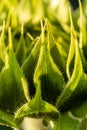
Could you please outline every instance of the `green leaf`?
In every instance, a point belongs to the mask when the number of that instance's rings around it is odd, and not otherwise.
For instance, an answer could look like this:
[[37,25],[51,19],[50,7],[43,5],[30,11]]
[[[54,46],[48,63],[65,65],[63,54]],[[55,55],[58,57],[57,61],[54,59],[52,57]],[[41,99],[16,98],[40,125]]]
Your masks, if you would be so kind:
[[61,73],[54,62],[51,56],[49,47],[49,43],[47,42],[50,42],[46,40],[45,33],[45,24],[43,28],[42,26],[42,32],[41,37],[42,41],[41,42],[40,53],[38,61],[34,74],[34,81],[36,88],[39,86],[41,87],[42,97],[45,100],[54,104],[55,104],[55,101],[58,96],[59,96],[65,85],[65,83]]
[[9,39],[10,37],[9,42],[10,42],[9,45],[9,49],[8,56],[6,61],[5,66],[1,72],[0,75],[0,110],[1,108],[4,112],[4,110],[8,112],[14,113],[17,109],[17,108],[21,106],[21,104],[22,104],[30,100],[28,89],[27,81],[26,81],[24,76],[16,60],[15,55],[12,49],[11,32],[10,28],[9,30]]
[[[65,61],[62,55],[60,54],[59,49],[57,45],[57,43],[54,38],[52,32],[51,27],[49,22],[47,22],[47,28],[48,26],[47,31],[47,39],[48,37],[47,41],[49,44],[50,53],[52,57],[54,62],[62,73],[63,73],[64,77],[66,75],[65,68]],[[60,49],[60,51],[61,51],[61,50]],[[60,57],[60,58],[59,59],[59,57]]]
[[39,85],[37,89],[36,87],[36,93],[34,97],[30,102],[31,103],[27,103],[20,108],[17,112],[15,116],[15,120],[18,121],[23,118],[26,117],[34,117],[38,118],[43,117],[58,118],[58,112],[56,108],[50,104],[46,102],[43,100],[42,101],[41,94],[40,86]]
[[[28,116],[38,117],[36,118],[44,116],[57,117],[58,119],[58,112],[56,108],[50,104],[43,100],[42,99],[43,95],[42,97],[42,86],[40,82],[42,81],[39,81],[40,76],[43,76],[44,73],[45,72],[48,72],[44,65],[45,65],[49,62],[49,58],[45,60],[48,60],[46,61],[43,60],[46,58],[46,55],[50,56],[49,55],[47,50],[47,46],[49,46],[44,42],[45,34],[44,36],[45,31],[44,33],[45,29],[45,24],[43,28],[43,24],[41,24],[42,28],[41,38],[41,42],[40,53],[38,61],[34,74],[34,84],[36,88],[36,93],[34,97],[30,102],[31,103],[28,103],[22,106],[17,112],[15,118],[17,120],[19,120],[25,117],[25,116],[29,117]],[[51,73],[59,77],[61,81],[59,82],[62,82],[63,80],[63,85],[64,85],[64,80],[62,78],[61,74],[59,72],[55,66],[56,66],[53,62],[52,64],[53,64],[51,68],[49,72],[52,71],[51,69],[55,70]],[[49,63],[50,65],[47,67],[50,67],[51,65],[51,62]],[[46,69],[45,71],[40,71],[43,70]],[[47,79],[44,81],[47,83],[47,81],[46,81]],[[50,57],[50,61],[52,60]],[[57,80],[53,81],[53,82],[57,82],[55,81]],[[53,98],[52,94],[50,97],[52,96],[52,98]],[[52,81],[50,79],[50,82],[49,83]],[[39,72],[43,72],[43,73],[41,73]],[[44,88],[45,86],[45,85],[43,86]],[[47,93],[48,94],[50,95],[51,94]],[[42,63],[43,61],[43,65]],[[48,75],[50,75],[49,73]],[[45,84],[47,85],[48,85],[48,84]],[[46,86],[48,87],[50,86]],[[52,68],[53,67],[55,68]],[[58,72],[55,72],[56,71]]]
[[43,117],[47,117],[54,118],[52,117],[57,118],[58,118],[58,112],[56,108],[50,104],[42,100],[40,101],[39,99],[39,104],[37,103],[36,105],[37,100],[38,101],[35,97],[34,100],[33,98],[31,102],[24,105],[18,110],[15,117],[16,121],[21,119],[25,117],[34,117],[38,118]]
[[60,36],[57,40],[57,44],[56,44],[59,51],[63,58],[64,58],[65,61],[65,63],[68,56],[69,46],[69,41],[65,41],[63,37],[64,37],[63,35],[61,38]]
[[21,31],[21,35],[20,40],[18,44],[18,46],[16,50],[16,58],[20,66],[22,65],[25,59],[25,43],[23,31],[23,24],[22,26],[21,29],[22,27]]
[[34,47],[33,48],[31,52],[23,64],[22,67],[23,72],[29,84],[30,94],[30,95],[34,95],[35,91],[35,89],[33,81],[33,76],[34,72],[37,62],[39,54],[40,48],[40,36],[37,42],[36,42]]
[[72,19],[71,11],[70,10],[70,14],[71,26],[71,41],[69,51],[67,62],[66,67],[66,71],[68,79],[70,79],[70,78],[72,74],[72,70],[74,65],[74,60],[73,62],[75,55],[75,35],[74,37],[75,33],[74,27]]
[[[39,39],[39,37],[34,38],[36,39],[33,38],[31,42],[30,41],[30,45],[28,40],[28,44],[29,44],[27,51],[26,52],[26,60],[28,58],[33,48],[38,41]],[[30,35],[28,32],[27,35]],[[32,36],[31,35],[31,37],[32,37]]]
[[70,109],[75,106],[76,108],[76,105],[80,104],[84,101],[82,100],[86,100],[87,98],[87,91],[86,87],[87,81],[87,75],[84,73],[82,63],[80,54],[77,40],[76,36],[74,37],[75,41],[75,63],[73,72],[71,77],[64,90],[59,98],[58,102],[57,100],[57,105],[58,109],[62,110],[66,111],[64,110]]

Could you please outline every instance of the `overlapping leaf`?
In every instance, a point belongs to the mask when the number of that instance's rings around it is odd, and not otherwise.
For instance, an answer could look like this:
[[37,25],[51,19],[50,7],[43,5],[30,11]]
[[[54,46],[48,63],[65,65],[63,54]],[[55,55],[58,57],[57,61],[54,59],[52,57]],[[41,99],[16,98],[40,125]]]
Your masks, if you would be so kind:
[[82,101],[87,99],[87,90],[86,86],[87,82],[87,75],[84,73],[81,59],[79,48],[76,36],[74,32],[73,31],[71,32],[74,37],[75,51],[75,58],[74,69],[71,77],[64,90],[59,98],[59,100],[57,102],[57,107],[61,109],[59,110],[64,110],[71,109],[72,105],[74,108],[74,104],[77,105],[81,103]]
[[[34,74],[34,84],[36,88],[36,93],[34,97],[30,102],[31,103],[28,103],[22,106],[17,112],[15,118],[16,120],[20,120],[20,119],[25,117],[26,116],[40,117],[44,116],[48,116],[53,117],[51,116],[55,117],[53,118],[58,117],[58,112],[55,107],[43,100],[46,100],[52,102],[56,100],[52,99],[56,97],[54,96],[56,93],[55,93],[57,90],[57,94],[56,96],[58,96],[59,92],[62,91],[64,85],[65,85],[64,81],[60,72],[57,68],[50,55],[49,45],[47,42],[46,44],[45,37],[46,39],[45,34],[45,25],[44,27],[42,26],[41,42],[40,49],[40,53],[37,65],[36,66]],[[56,76],[58,79],[54,79],[53,76]],[[52,87],[55,88],[51,90],[51,88]],[[50,87],[50,86],[52,82],[52,86]],[[50,75],[51,73],[51,77]],[[58,80],[58,82],[56,81]],[[44,91],[44,95],[43,93]],[[60,83],[62,84],[59,84]]]
[[22,118],[27,117],[34,117],[38,118],[43,117],[58,118],[58,112],[56,108],[47,102],[43,100],[42,99],[41,94],[41,90],[39,85],[37,89],[36,87],[36,93],[34,97],[30,102],[31,103],[28,103],[22,106],[17,112],[15,116],[15,120],[18,121],[20,121]]
[[[59,52],[58,44],[55,40],[52,34],[51,27],[48,21],[47,23],[47,39],[48,37],[47,41],[49,45],[50,53],[53,59],[53,60],[57,66],[63,74],[65,76],[66,75],[65,68],[65,61],[63,57],[60,53],[61,49]],[[59,59],[59,57],[60,57],[60,58]]]
[[[9,51],[7,55],[7,57],[4,68],[3,69],[0,74],[0,111],[1,109],[0,115],[1,113],[0,117],[1,123],[4,122],[6,122],[7,125],[15,125],[14,118],[13,120],[14,113],[18,108],[19,107],[24,103],[30,100],[28,89],[27,81],[26,80],[16,60],[15,55],[12,49],[11,32],[9,28]],[[4,113],[6,112],[7,114]],[[13,115],[11,115],[12,113]]]
[[58,95],[60,95],[60,94],[63,89],[65,85],[65,83],[61,73],[54,62],[50,54],[49,44],[47,43],[50,42],[46,40],[45,34],[44,30],[45,31],[43,27],[42,30],[42,37],[41,37],[42,39],[40,51],[40,53],[37,65],[35,71],[34,75],[34,79],[35,85],[36,87],[41,86],[42,98],[47,101],[54,103],[55,103],[55,101]]
[[32,50],[31,52],[23,64],[22,67],[23,72],[29,84],[30,92],[31,95],[34,95],[35,91],[35,89],[33,81],[33,76],[34,72],[37,62],[39,54],[40,48],[40,38],[39,38]]
[[70,12],[71,25],[71,29],[72,33],[71,34],[71,42],[70,46],[69,51],[67,62],[66,69],[67,76],[70,80],[70,78],[72,74],[72,73],[73,69],[72,71],[74,64],[74,60],[73,62],[75,55],[75,35],[74,37],[75,32],[72,20],[71,16],[72,17]]

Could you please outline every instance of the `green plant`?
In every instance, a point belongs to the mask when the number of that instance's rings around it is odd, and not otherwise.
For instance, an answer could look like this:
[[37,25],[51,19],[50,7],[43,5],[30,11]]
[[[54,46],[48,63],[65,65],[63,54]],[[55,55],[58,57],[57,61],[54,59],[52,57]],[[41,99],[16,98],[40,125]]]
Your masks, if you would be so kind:
[[[21,125],[23,121],[26,117],[32,117],[37,119],[41,118],[44,129],[61,130],[86,130],[87,126],[87,87],[87,50],[87,36],[86,9],[85,4],[86,0],[82,2],[85,8],[83,13],[81,1],[79,0],[79,8],[75,11],[70,7],[70,3],[68,0],[64,0],[60,1],[56,7],[53,7],[51,2],[41,0],[35,1],[37,0],[21,0],[19,3],[17,0],[12,2],[11,0],[1,0],[0,15],[2,16],[0,21],[1,25],[0,46],[0,124],[4,125],[9,126],[15,129],[20,129]],[[62,16],[64,11],[64,17]],[[4,22],[3,19],[7,19]]]

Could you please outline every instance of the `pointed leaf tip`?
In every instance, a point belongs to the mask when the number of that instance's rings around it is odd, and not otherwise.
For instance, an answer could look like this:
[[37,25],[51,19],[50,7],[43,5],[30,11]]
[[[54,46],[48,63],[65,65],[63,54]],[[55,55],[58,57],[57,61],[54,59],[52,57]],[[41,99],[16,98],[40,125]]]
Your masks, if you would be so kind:
[[66,71],[68,79],[70,79],[71,75],[72,75],[72,71],[73,65],[74,65],[73,60],[75,53],[75,41],[76,35],[74,27],[72,18],[71,9],[69,11],[70,15],[71,29],[71,39],[69,51],[67,62],[66,69]]

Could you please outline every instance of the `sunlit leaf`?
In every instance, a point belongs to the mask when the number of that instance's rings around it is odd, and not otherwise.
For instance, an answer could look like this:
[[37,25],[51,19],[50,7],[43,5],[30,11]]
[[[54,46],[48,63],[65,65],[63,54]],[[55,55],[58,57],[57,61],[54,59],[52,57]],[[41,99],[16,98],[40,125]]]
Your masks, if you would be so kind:
[[73,64],[74,60],[73,62],[75,55],[75,37],[74,39],[75,35],[74,37],[75,33],[74,27],[72,19],[71,12],[70,13],[71,27],[71,41],[69,51],[67,62],[66,69],[67,75],[69,79],[70,79],[70,78],[72,74],[73,69],[72,71],[73,67],[74,63]]
[[86,83],[87,85],[87,77],[84,72],[83,69],[83,68],[80,55],[78,44],[76,37],[74,37],[75,43],[75,58],[74,69],[71,77],[64,90],[59,98],[59,100],[57,102],[57,107],[62,110],[65,110],[70,109],[76,105],[80,104],[81,102],[87,98],[86,94],[87,95]]
[[[48,21],[47,23],[47,28],[48,26],[47,31],[47,39],[48,37],[47,41],[49,45],[50,53],[53,59],[53,60],[57,66],[63,74],[65,76],[66,75],[65,72],[66,74],[65,69],[65,62],[63,56],[60,54],[59,49],[57,45],[57,43],[54,38],[52,34],[52,30],[50,29],[50,25]],[[60,49],[60,51],[61,51],[61,50]],[[60,58],[59,59],[59,57],[60,57]]]
[[26,58],[29,57],[30,54],[34,46],[37,42],[39,38],[39,37],[34,38],[36,39],[33,38],[31,42],[30,41],[30,45],[28,41],[29,46],[26,52]]
[[49,43],[50,42],[46,40],[44,27],[42,28],[41,43],[40,53],[38,61],[34,74],[34,82],[36,87],[41,86],[42,98],[45,100],[49,102],[55,103],[55,101],[58,95],[60,95],[60,94],[63,89],[65,85],[65,83],[61,73],[54,62],[50,54]]
[[23,72],[29,84],[30,92],[31,95],[34,95],[35,91],[35,89],[33,81],[33,76],[34,72],[37,62],[40,49],[40,37],[37,42],[36,42],[34,47],[33,48],[31,52],[23,64],[22,67]]
[[28,86],[24,76],[16,60],[15,55],[12,49],[11,40],[11,33],[9,28],[9,39],[10,37],[9,42],[11,43],[9,43],[10,45],[7,59],[5,65],[5,66],[1,72],[0,75],[0,109],[13,113],[17,108],[21,106],[21,104],[25,103],[28,100],[30,100],[28,90]]
[[25,117],[32,117],[30,116],[38,118],[42,117],[46,117],[44,116],[52,118],[55,117],[53,118],[58,118],[58,112],[56,108],[50,104],[46,102],[43,100],[42,101],[41,94],[41,90],[39,85],[37,89],[36,87],[36,92],[35,97],[29,102],[31,103],[28,103],[22,106],[17,112],[15,116],[15,119],[16,121],[21,119]]

